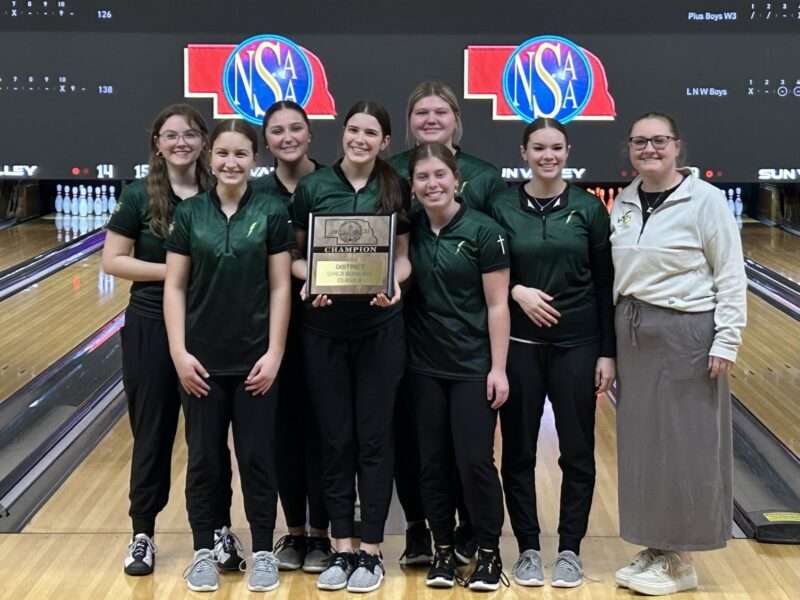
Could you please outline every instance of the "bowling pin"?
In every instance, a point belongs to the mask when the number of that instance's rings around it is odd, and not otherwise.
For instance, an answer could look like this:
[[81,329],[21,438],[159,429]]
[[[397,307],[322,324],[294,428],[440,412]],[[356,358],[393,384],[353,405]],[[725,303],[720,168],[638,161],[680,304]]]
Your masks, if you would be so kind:
[[62,204],[63,212],[66,214],[70,214],[71,210],[70,190],[70,186],[65,186],[63,200]]
[[732,215],[735,214],[735,209],[734,202],[733,198],[734,192],[733,188],[727,188],[727,206]]
[[108,212],[108,202],[107,187],[104,183],[101,187],[101,195],[102,209],[101,213],[104,214]]
[[57,184],[56,189],[57,193],[55,199],[55,209],[57,213],[61,213],[63,209],[63,205],[62,186],[61,184]]
[[86,217],[88,214],[88,208],[87,193],[85,188],[82,188],[79,203],[79,217]]
[[743,201],[741,195],[742,191],[740,187],[738,187],[734,190],[736,194],[734,202],[734,212],[735,216],[740,218],[743,212]]
[[108,211],[109,213],[113,214],[116,207],[115,186],[111,185],[109,188]]
[[72,216],[78,216],[79,214],[80,191],[78,186],[73,186],[73,194],[71,206],[71,212]]
[[101,215],[103,211],[102,210],[102,204],[101,189],[98,185],[95,189],[95,196],[93,208],[94,215]]

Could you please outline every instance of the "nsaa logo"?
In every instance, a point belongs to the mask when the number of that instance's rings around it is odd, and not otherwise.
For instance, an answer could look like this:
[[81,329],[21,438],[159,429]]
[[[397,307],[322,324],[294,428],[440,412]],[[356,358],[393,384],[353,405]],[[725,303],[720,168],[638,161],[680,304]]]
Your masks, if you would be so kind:
[[276,35],[259,35],[247,39],[238,45],[189,45],[185,50],[185,97],[213,97],[215,118],[230,118],[241,117],[255,124],[260,124],[266,109],[276,101],[292,100],[304,107],[310,118],[331,119],[335,117],[335,105],[327,86],[327,80],[323,65],[317,56],[286,38]]
[[474,99],[492,98],[494,119],[521,119],[529,122],[540,117],[556,118],[563,123],[576,119],[593,120],[613,120],[616,115],[613,99],[610,95],[604,67],[596,56],[567,39],[559,36],[540,36],[529,39],[516,47],[504,46],[469,46],[465,52],[465,98]]

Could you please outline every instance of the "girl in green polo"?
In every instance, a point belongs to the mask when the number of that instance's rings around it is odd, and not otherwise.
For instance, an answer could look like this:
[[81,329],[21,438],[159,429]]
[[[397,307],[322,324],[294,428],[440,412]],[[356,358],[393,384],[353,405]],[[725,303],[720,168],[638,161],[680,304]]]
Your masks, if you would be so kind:
[[[490,214],[491,197],[507,188],[496,167],[488,162],[465,152],[458,145],[463,133],[460,108],[457,96],[449,86],[440,81],[423,81],[415,87],[407,100],[407,140],[413,147],[392,157],[389,162],[403,178],[409,179],[409,160],[414,146],[427,143],[442,143],[455,155],[459,173],[459,196],[471,208]],[[418,485],[420,467],[415,433],[412,426],[415,417],[411,412],[411,400],[405,391],[405,385],[401,385],[396,414],[396,453],[407,458],[397,465],[395,477],[399,499],[409,525],[406,535],[406,546],[402,562],[406,564],[430,564],[431,557],[430,533],[427,528]],[[466,508],[460,497],[458,510],[460,523],[457,529],[456,558],[463,564],[468,564],[475,554],[476,549]],[[412,201],[412,212],[419,209],[419,203]]]
[[[392,433],[395,398],[405,363],[405,337],[400,285],[409,275],[407,223],[399,217],[396,236],[395,291],[391,298],[381,293],[370,300],[321,295],[309,300],[303,319],[307,378],[311,403],[318,420],[322,443],[324,492],[335,549],[329,568],[320,575],[317,585],[319,589],[366,592],[379,588],[385,573],[379,551],[392,492],[393,454]],[[292,211],[299,249],[305,248],[310,213],[353,214],[404,214],[408,195],[395,171],[378,155],[390,143],[391,125],[387,110],[372,101],[357,102],[345,115],[342,142],[343,157],[334,166],[320,169],[301,180],[295,191]],[[360,551],[355,555],[353,542],[356,474],[361,508]],[[308,262],[300,257],[293,264],[294,275],[307,280]]]
[[290,249],[295,245],[286,206],[267,195],[254,193],[247,180],[254,165],[258,142],[256,131],[243,121],[232,120],[219,124],[211,135],[211,168],[218,181],[213,188],[178,205],[168,241],[164,305],[171,354],[181,385],[188,451],[186,486],[187,508],[194,541],[195,558],[184,574],[190,591],[212,591],[219,587],[213,545],[213,518],[221,499],[217,492],[224,472],[221,446],[232,426],[246,513],[251,529],[253,550],[247,587],[252,591],[267,591],[278,587],[278,562],[272,552],[277,500],[274,447],[278,371],[284,351],[290,308]]
[[509,340],[508,284],[509,280],[508,244],[505,233],[492,219],[456,197],[459,182],[457,162],[451,151],[443,144],[423,144],[412,152],[409,163],[413,193],[424,209],[413,216],[410,255],[414,273],[414,292],[407,310],[408,354],[408,391],[413,399],[422,468],[419,483],[426,514],[435,542],[434,560],[425,582],[431,587],[452,587],[455,582],[455,514],[458,492],[455,472],[460,480],[478,548],[476,568],[469,578],[469,589],[484,591],[498,590],[503,571],[498,547],[503,517],[502,492],[493,457],[497,410],[507,399],[506,357]]
[[564,181],[561,175],[570,150],[566,128],[554,119],[540,118],[525,127],[519,152],[532,171],[532,179],[499,195],[493,204],[493,216],[508,233],[511,262],[511,340],[508,363],[511,393],[500,414],[503,434],[502,474],[507,506],[520,555],[511,572],[519,585],[540,586],[544,584],[541,558],[534,475],[537,439],[546,396],[553,410],[561,455],[559,463],[563,473],[559,525],[559,544],[552,577],[553,587],[577,587],[583,580],[580,545],[586,533],[595,480],[594,439],[596,395],[606,391],[614,378],[615,343],[612,296],[613,270],[609,239],[609,217],[605,207],[596,197]]

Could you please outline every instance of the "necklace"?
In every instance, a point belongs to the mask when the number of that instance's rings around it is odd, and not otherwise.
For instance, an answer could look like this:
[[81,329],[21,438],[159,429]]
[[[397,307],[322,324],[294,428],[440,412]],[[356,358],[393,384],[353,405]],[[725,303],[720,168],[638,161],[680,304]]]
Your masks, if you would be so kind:
[[654,193],[641,190],[640,197],[643,201],[646,206],[646,210],[645,211],[648,215],[653,213],[653,212],[672,190],[668,189],[657,193],[654,200],[651,203],[650,196]]
[[539,212],[543,212],[551,206],[557,206],[559,201],[562,195],[560,194],[550,199],[545,199],[545,201],[534,196],[530,196]]

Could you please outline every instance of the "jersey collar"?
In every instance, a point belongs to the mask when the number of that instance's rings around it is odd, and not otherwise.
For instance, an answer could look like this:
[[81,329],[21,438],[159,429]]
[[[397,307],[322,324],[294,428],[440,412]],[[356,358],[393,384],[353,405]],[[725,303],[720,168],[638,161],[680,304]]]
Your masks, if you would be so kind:
[[520,208],[525,212],[539,215],[543,214],[546,215],[568,207],[569,201],[570,184],[567,185],[558,199],[552,204],[546,207],[544,211],[540,211],[538,207],[533,202],[525,191],[524,187],[527,182],[526,180],[519,185],[519,196]]
[[[343,158],[339,158],[333,166],[333,170],[342,182],[348,186],[355,194],[356,190],[355,189],[347,178],[341,167],[342,159]],[[367,181],[363,189],[368,188],[373,182],[377,176],[377,168],[373,166],[373,169],[369,176]]]
[[[459,205],[459,209],[453,217],[445,226],[440,229],[438,236],[440,237],[444,234],[449,231],[457,225],[463,217],[467,209],[467,205],[460,198],[456,198],[456,201]],[[432,232],[430,221],[423,207],[422,212],[426,226],[427,231]]]
[[[279,192],[287,197],[292,195],[292,194],[281,180],[278,175],[277,168],[277,162],[276,160],[272,174],[272,178],[273,177]],[[314,172],[321,168],[321,164],[313,158],[309,157],[314,165]]]

